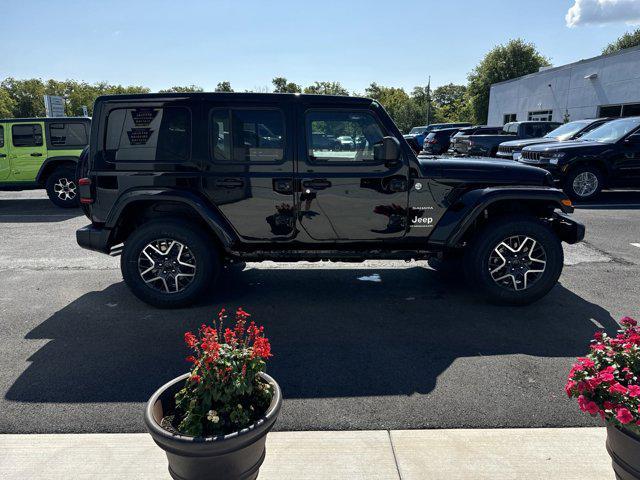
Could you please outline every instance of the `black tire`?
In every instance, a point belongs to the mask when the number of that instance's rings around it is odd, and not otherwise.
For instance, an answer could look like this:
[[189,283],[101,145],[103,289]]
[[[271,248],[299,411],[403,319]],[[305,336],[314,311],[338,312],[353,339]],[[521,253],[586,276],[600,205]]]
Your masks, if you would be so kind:
[[[124,280],[134,294],[143,301],[151,305],[161,308],[177,308],[191,305],[217,280],[221,267],[220,258],[211,238],[205,231],[195,224],[178,219],[151,220],[135,230],[127,239],[124,245],[121,260],[121,269]],[[195,270],[186,270],[186,273],[196,270],[192,279],[182,290],[177,290],[178,282],[175,278],[168,281],[172,288],[174,279],[177,292],[160,291],[162,287],[167,288],[167,284],[160,281],[148,283],[143,279],[139,268],[139,260],[142,256],[143,249],[153,242],[162,239],[175,240],[187,248],[189,261],[195,260]],[[169,247],[168,252],[176,247]]]
[[[579,201],[587,201],[596,198],[602,190],[604,177],[601,171],[596,167],[586,165],[576,167],[570,171],[566,177],[563,190],[572,200]],[[585,195],[578,190],[580,183],[575,180],[579,175],[588,176],[588,180],[598,182],[594,191],[589,190]]]
[[[555,286],[562,271],[564,258],[561,242],[552,229],[537,218],[525,215],[508,215],[500,218],[488,224],[473,238],[464,258],[464,268],[467,279],[472,289],[477,289],[492,302],[513,305],[525,305],[533,302],[544,296]],[[543,272],[530,278],[525,274],[525,279],[532,284],[522,289],[517,289],[517,271],[515,276],[507,275],[503,282],[510,282],[509,286],[500,285],[490,274],[490,261],[496,259],[495,249],[506,239],[521,236],[528,237],[537,243],[536,249],[542,247],[546,262]],[[530,241],[525,248],[530,249],[533,245]],[[525,247],[525,241],[520,243],[521,249]],[[534,270],[534,266],[521,268]],[[524,257],[525,251],[517,253]],[[505,260],[505,274],[508,267]],[[495,275],[500,275],[504,272],[498,271]],[[508,258],[506,252],[503,258]],[[531,258],[532,253],[526,255]]]
[[76,172],[73,167],[57,167],[47,178],[45,184],[46,191],[49,198],[54,205],[64,208],[75,208],[79,206],[79,194],[77,182]]

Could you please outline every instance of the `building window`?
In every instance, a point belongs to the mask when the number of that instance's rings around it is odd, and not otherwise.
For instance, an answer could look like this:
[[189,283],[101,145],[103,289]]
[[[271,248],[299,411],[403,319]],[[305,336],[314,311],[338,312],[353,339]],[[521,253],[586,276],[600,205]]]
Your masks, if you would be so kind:
[[635,104],[613,105],[599,106],[599,117],[623,117],[636,116],[640,115],[640,104],[636,103]]
[[553,110],[542,110],[540,111],[532,111],[528,112],[528,120],[531,121],[552,121]]
[[517,118],[517,116],[515,113],[512,113],[508,114],[504,114],[503,119],[503,124],[505,124],[511,122],[515,122]]

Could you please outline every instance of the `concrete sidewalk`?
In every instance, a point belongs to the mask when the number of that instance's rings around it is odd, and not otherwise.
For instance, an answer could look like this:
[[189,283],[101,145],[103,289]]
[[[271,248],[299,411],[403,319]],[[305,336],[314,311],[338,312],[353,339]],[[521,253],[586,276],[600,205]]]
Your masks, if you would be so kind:
[[[266,461],[261,469],[259,480],[312,479],[373,480],[377,479],[482,480],[522,479],[613,480],[614,476],[605,447],[606,432],[604,428],[565,428],[561,429],[507,429],[370,431],[274,432],[268,436]],[[0,435],[0,476],[3,480],[80,479],[129,480],[133,479],[150,480],[169,479],[165,456],[147,434],[72,434],[16,435]]]

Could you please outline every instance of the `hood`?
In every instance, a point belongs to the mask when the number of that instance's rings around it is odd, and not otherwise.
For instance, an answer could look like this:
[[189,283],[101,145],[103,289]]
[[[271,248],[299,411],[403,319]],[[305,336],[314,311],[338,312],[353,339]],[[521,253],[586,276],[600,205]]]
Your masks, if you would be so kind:
[[556,143],[559,141],[554,138],[544,138],[540,137],[542,138],[525,139],[509,141],[501,143],[500,146],[522,148],[533,145],[548,143]]
[[543,186],[553,186],[553,180],[550,173],[543,169],[521,164],[517,162],[507,162],[496,160],[480,158],[476,159],[457,159],[426,157],[418,157],[422,175],[448,185],[456,186],[465,185],[477,185],[485,187],[500,185]]
[[599,150],[605,150],[611,147],[611,144],[599,142],[574,140],[575,141],[569,141],[548,143],[540,145],[535,145],[528,148],[529,151],[544,152],[550,152],[563,151],[565,152],[578,151],[582,149],[588,150],[595,153]]

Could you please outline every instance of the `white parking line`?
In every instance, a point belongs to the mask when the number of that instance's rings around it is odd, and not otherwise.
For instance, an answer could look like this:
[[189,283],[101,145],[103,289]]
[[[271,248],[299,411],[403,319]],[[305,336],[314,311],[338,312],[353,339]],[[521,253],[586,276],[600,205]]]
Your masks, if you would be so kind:
[[630,243],[630,245],[640,248],[640,243]]

